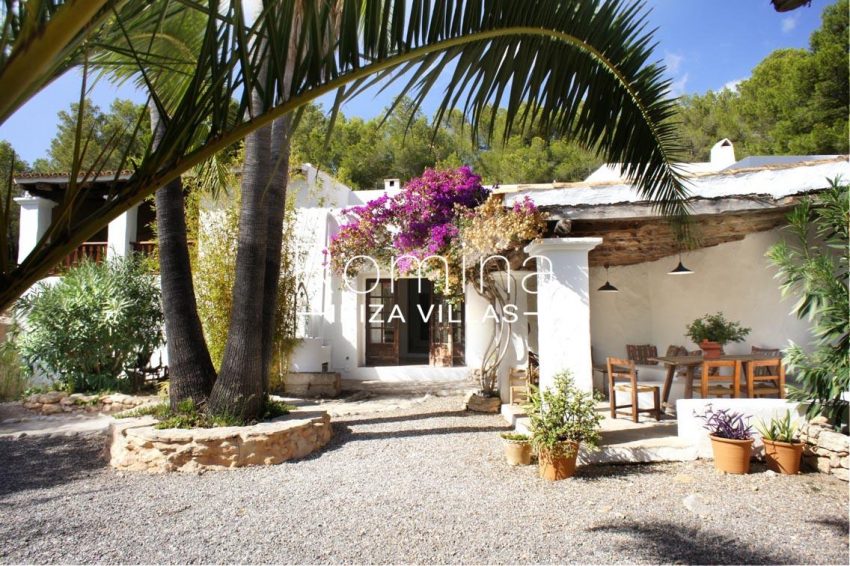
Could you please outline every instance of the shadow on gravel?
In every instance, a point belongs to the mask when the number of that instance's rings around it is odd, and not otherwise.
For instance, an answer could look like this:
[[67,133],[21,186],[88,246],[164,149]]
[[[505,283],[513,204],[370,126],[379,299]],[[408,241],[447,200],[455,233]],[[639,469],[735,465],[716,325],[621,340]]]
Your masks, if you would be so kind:
[[590,527],[589,531],[626,535],[634,539],[625,543],[618,543],[631,555],[637,552],[643,552],[639,560],[654,563],[725,564],[776,564],[801,563],[801,557],[775,553],[765,548],[756,547],[755,541],[743,542],[735,539],[734,527],[730,526],[731,532],[726,534],[718,533],[706,527],[696,529],[673,523],[662,522],[654,523],[623,523]]
[[20,491],[46,488],[71,482],[79,478],[88,476],[93,471],[105,468],[107,464],[103,456],[103,438],[99,436],[50,437],[46,436],[10,438],[0,438],[0,498]]
[[579,466],[576,471],[575,478],[587,481],[609,481],[613,478],[625,478],[629,476],[646,475],[664,473],[669,473],[664,469],[651,463],[620,463],[618,464],[592,464]]
[[833,529],[838,535],[846,536],[850,530],[850,522],[846,519],[835,519],[830,518],[826,519],[819,519],[809,520],[809,522],[827,527]]

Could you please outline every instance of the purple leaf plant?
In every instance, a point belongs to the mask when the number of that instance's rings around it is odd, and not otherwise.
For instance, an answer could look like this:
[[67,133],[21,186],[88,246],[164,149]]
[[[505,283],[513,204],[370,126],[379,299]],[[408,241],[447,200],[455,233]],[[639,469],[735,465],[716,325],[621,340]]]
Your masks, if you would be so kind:
[[721,438],[736,440],[748,440],[752,438],[752,428],[749,422],[750,416],[746,416],[739,412],[733,411],[730,409],[722,409],[714,410],[713,406],[709,403],[704,414],[699,414],[694,410],[694,415],[703,420],[705,429],[709,431],[710,435]]

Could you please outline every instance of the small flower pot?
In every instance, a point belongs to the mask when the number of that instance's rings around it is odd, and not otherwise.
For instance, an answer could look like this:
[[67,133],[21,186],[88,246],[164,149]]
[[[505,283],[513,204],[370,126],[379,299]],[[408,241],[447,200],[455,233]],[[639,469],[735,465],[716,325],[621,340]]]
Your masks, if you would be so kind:
[[720,357],[724,353],[722,345],[717,342],[703,340],[699,345],[703,353],[703,359],[716,359]]
[[791,443],[762,439],[765,450],[765,460],[769,469],[778,473],[792,475],[799,473],[800,467],[801,457],[803,449],[803,443],[798,441]]
[[532,455],[531,444],[527,441],[513,441],[505,440],[505,456],[508,464],[514,466],[531,464]]
[[753,439],[742,440],[738,440],[722,438],[710,435],[715,467],[718,471],[733,474],[749,474],[752,451]]
[[538,455],[539,465],[539,473],[540,477],[549,481],[559,481],[573,476],[576,469],[576,463],[578,454],[579,444],[574,442],[565,442],[563,448],[555,452],[554,454],[547,451],[541,450]]

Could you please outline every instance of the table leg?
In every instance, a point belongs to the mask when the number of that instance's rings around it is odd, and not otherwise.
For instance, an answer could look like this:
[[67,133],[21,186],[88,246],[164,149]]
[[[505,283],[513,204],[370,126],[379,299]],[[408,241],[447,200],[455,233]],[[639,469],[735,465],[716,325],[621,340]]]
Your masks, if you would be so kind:
[[695,366],[689,364],[686,369],[686,377],[685,394],[685,398],[689,399],[693,399],[693,383],[695,372]]
[[664,384],[663,383],[662,401],[664,406],[668,405],[668,401],[676,366],[672,364],[667,364],[667,369]]

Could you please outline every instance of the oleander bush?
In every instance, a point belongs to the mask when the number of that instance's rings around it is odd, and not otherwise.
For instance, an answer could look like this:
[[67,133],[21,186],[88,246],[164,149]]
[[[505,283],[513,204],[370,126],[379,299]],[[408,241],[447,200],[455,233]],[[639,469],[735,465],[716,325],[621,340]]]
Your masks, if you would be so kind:
[[92,392],[112,390],[132,390],[152,354],[164,341],[162,329],[163,319],[159,289],[142,258],[117,258],[101,263],[85,261],[70,269],[55,283],[41,282],[17,302],[13,313],[20,324],[15,339],[22,363],[28,374],[42,372],[57,380],[63,389],[73,392]]

